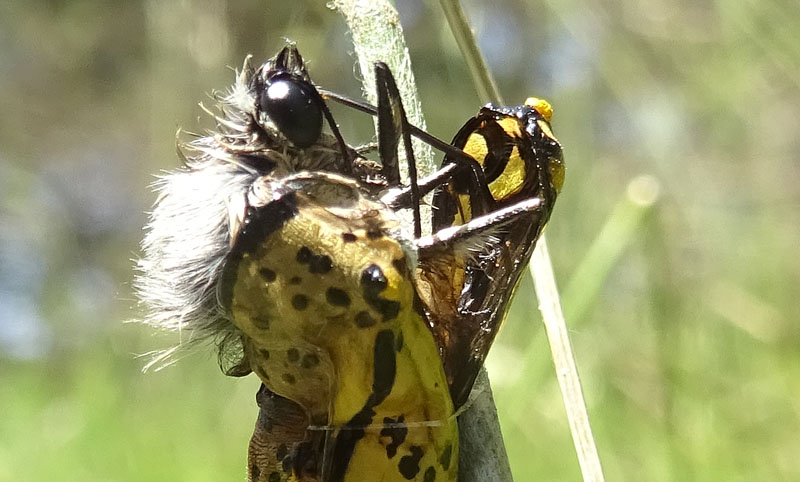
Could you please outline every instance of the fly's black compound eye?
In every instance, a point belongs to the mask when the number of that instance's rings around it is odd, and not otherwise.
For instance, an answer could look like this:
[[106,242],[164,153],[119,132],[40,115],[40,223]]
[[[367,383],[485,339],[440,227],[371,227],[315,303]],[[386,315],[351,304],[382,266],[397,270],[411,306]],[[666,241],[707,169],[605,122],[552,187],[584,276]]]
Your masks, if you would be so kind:
[[320,104],[321,100],[313,86],[306,82],[287,75],[278,75],[271,78],[265,83],[264,90],[260,96],[259,108],[268,116],[283,135],[299,148],[304,148],[316,143],[321,134],[323,113]]

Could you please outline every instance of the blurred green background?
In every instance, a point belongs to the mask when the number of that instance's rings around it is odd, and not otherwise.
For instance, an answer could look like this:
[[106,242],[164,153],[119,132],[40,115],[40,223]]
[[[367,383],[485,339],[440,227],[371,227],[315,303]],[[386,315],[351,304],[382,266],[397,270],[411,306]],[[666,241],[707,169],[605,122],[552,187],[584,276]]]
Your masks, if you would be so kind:
[[[506,101],[514,104],[533,94],[549,99],[555,107],[554,130],[565,147],[568,177],[548,231],[548,239],[607,480],[800,480],[800,135],[800,4],[793,0],[692,2],[686,1],[470,1],[464,5]],[[0,481],[244,481],[246,447],[255,416],[256,380],[224,378],[210,349],[188,356],[171,368],[142,375],[143,353],[168,346],[176,339],[154,336],[145,326],[122,323],[138,316],[131,291],[132,263],[154,195],[147,187],[157,171],[176,167],[175,134],[179,126],[193,132],[212,125],[197,105],[214,89],[226,88],[247,52],[261,60],[272,55],[287,37],[298,42],[317,84],[358,98],[360,86],[344,21],[321,2],[125,1],[24,1],[0,3],[0,329]],[[515,480],[579,480],[580,475],[529,280],[488,362]],[[430,132],[448,139],[481,104],[436,2],[398,1]],[[337,108],[334,114],[353,143],[371,140],[371,123],[360,114]]]

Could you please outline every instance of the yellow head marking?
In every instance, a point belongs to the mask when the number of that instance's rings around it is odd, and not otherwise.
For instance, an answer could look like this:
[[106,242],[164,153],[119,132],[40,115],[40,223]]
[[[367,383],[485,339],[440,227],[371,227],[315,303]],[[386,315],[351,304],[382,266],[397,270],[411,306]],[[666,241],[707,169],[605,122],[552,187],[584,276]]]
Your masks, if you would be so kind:
[[539,113],[548,123],[551,122],[553,111],[551,104],[546,100],[534,97],[530,97],[525,100],[524,104],[531,107]]

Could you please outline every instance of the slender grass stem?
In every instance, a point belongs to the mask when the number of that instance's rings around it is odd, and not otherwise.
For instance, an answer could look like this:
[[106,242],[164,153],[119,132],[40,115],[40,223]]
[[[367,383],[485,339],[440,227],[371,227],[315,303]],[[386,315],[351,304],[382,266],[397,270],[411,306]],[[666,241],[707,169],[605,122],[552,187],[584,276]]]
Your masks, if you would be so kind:
[[473,82],[478,92],[479,98],[486,102],[490,102],[500,105],[504,105],[504,101],[474,37],[472,30],[460,3],[456,0],[440,0],[440,4],[452,33],[473,78]]

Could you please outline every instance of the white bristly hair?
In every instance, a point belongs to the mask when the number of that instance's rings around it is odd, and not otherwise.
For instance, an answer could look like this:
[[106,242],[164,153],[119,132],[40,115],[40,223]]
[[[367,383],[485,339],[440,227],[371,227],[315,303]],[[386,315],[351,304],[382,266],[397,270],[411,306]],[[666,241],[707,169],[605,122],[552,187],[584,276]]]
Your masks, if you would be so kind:
[[341,157],[334,138],[325,134],[317,145],[301,150],[290,145],[263,113],[258,111],[251,80],[271,65],[272,60],[257,70],[252,68],[249,56],[228,93],[215,93],[218,113],[202,108],[216,120],[217,128],[178,147],[185,165],[159,176],[153,186],[158,196],[150,216],[142,246],[143,255],[138,261],[134,286],[145,315],[143,321],[159,330],[180,333],[179,346],[158,352],[145,368],[166,366],[174,360],[176,352],[204,340],[218,343],[221,366],[235,364],[242,356],[238,331],[218,301],[218,285],[230,247],[234,221],[243,217],[244,200],[251,185],[266,172],[253,167],[260,162],[270,166],[269,175],[280,176],[292,172],[336,166]]

